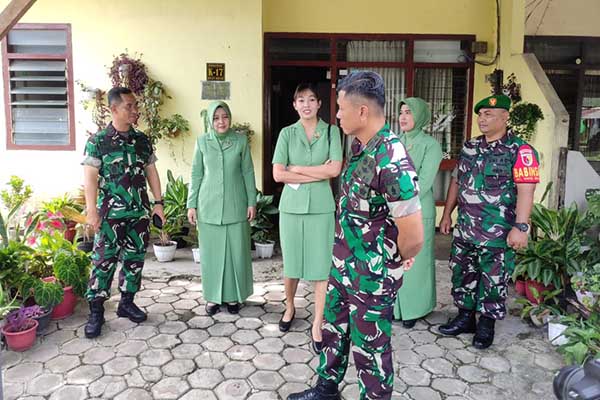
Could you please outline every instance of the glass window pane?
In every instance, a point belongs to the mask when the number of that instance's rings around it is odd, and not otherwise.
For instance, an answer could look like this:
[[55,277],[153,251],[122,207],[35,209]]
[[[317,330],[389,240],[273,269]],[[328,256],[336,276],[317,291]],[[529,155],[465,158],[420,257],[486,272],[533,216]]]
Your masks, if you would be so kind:
[[432,111],[432,121],[426,130],[438,140],[442,147],[445,159],[457,159],[466,137],[466,130],[468,90],[468,68],[418,68],[415,72],[414,95],[427,101]]
[[448,63],[467,62],[467,54],[465,49],[468,42],[464,41],[450,40],[418,40],[414,42],[414,62],[429,63]]
[[575,60],[579,57],[581,57],[581,49],[579,41],[552,41],[549,39],[538,39],[536,40],[530,39],[526,41],[525,50],[526,53],[534,53],[541,64],[542,63],[575,64]]
[[8,37],[8,51],[11,53],[24,53],[29,54],[33,53],[54,54],[61,54],[66,52],[66,43],[67,45],[66,31],[62,30],[25,30],[17,29],[9,32]]
[[600,70],[596,71],[587,71],[585,77],[584,86],[583,105],[581,113],[581,123],[579,129],[580,138],[579,139],[579,149],[589,161],[600,162]]
[[356,62],[405,62],[406,42],[402,41],[359,40],[338,40],[336,45],[337,49],[337,60],[341,61]]
[[268,41],[268,54],[270,60],[280,60],[295,61],[299,60],[308,61],[327,61],[331,59],[330,39],[324,39],[290,38],[273,38]]

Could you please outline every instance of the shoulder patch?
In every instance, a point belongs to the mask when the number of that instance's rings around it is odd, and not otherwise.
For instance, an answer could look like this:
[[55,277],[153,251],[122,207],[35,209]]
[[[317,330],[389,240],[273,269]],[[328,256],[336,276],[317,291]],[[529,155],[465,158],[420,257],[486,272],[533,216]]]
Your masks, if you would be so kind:
[[539,162],[533,149],[530,145],[526,144],[520,146],[517,152],[516,160],[513,169],[513,181],[516,183],[539,183],[540,180],[539,175]]

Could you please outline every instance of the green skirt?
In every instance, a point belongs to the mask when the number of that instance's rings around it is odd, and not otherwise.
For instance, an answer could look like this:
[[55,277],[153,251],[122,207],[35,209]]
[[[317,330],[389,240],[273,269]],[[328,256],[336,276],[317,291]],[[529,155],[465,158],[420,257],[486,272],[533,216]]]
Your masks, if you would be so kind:
[[253,293],[253,279],[250,240],[250,228],[248,222],[244,222],[222,225],[217,225],[198,222],[199,242],[201,257],[201,264],[203,295],[207,302],[221,304],[227,302],[242,302]]
[[328,279],[332,263],[332,256],[335,228],[334,213],[316,214],[295,214],[280,212],[280,236],[284,267],[284,277],[316,281],[322,281]]
[[436,303],[436,282],[434,249],[435,219],[423,219],[424,231],[424,241],[423,248],[415,258],[415,262],[411,269],[403,274],[403,283],[397,294],[397,297],[394,309],[394,317],[397,319],[408,320],[417,319],[425,316],[431,312],[435,307]]

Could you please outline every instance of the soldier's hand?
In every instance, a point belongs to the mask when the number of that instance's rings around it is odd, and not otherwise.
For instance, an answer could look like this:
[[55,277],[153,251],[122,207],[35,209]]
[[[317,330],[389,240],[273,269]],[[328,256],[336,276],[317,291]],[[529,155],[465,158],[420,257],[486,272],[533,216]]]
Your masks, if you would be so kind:
[[86,219],[86,223],[93,228],[94,232],[98,232],[100,228],[101,222],[99,215],[96,209],[87,212]]
[[187,214],[188,220],[191,225],[196,225],[197,220],[197,216],[196,209],[194,208],[189,208],[187,212]]
[[523,232],[518,229],[513,227],[509,233],[507,239],[507,245],[515,250],[519,250],[519,249],[527,247],[528,241],[528,232]]
[[452,226],[452,220],[450,216],[443,216],[441,220],[440,219],[439,230],[441,234],[447,235],[450,233]]
[[152,211],[152,215],[156,214],[157,215],[160,217],[163,223],[163,227],[166,223],[166,218],[164,214],[164,210],[163,205],[159,204],[155,204]]
[[403,267],[404,271],[407,271],[411,269],[414,263],[414,257],[412,257],[405,260],[403,260]]

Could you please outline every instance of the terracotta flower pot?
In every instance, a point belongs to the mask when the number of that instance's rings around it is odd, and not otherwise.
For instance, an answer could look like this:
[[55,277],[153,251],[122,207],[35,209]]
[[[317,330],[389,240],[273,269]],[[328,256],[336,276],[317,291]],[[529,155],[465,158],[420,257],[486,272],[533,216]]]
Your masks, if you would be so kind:
[[515,282],[515,290],[518,295],[525,296],[526,294],[526,281],[521,279],[517,279]]
[[[535,281],[528,279],[525,286],[526,292],[526,296],[528,300],[535,304],[538,304],[544,300],[542,294],[544,291],[553,290],[554,286],[551,284],[547,286],[542,284],[543,283]],[[539,294],[538,298],[535,297],[530,289],[531,287],[535,288]]]
[[78,298],[73,292],[73,288],[70,286],[64,288],[64,297],[62,302],[55,306],[52,312],[51,317],[52,320],[58,320],[66,318],[73,314]]
[[[63,319],[73,314],[78,299],[76,295],[75,295],[71,286],[63,287],[64,296],[63,297],[63,301],[54,307],[51,316],[51,320],[56,320]],[[53,276],[49,277],[43,278],[43,281],[48,282],[56,282],[56,278]]]
[[12,351],[22,352],[32,347],[35,342],[36,338],[36,333],[38,325],[38,322],[32,319],[32,327],[24,331],[16,332],[11,332],[6,330],[6,326],[2,328],[2,332],[6,339],[7,345]]

